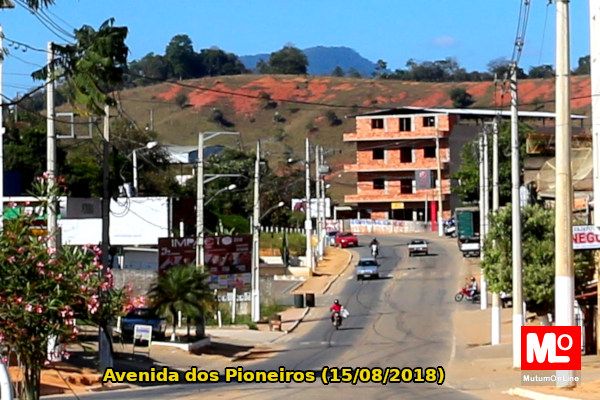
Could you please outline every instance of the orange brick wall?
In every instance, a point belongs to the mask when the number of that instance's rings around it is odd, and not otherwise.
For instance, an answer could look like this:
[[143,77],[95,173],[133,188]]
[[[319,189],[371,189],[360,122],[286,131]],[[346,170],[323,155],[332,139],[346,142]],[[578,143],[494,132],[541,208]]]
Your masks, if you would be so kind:
[[[358,137],[363,136],[367,137],[371,135],[375,135],[387,132],[391,132],[396,133],[400,132],[400,118],[411,118],[411,131],[404,131],[400,133],[413,136],[415,135],[432,136],[439,132],[442,135],[450,131],[456,120],[455,116],[439,114],[426,114],[410,115],[403,116],[390,116],[386,117],[356,118],[356,133]],[[423,118],[426,116],[436,116],[436,127],[423,127]],[[371,119],[384,119],[384,128],[380,129],[372,129]]]

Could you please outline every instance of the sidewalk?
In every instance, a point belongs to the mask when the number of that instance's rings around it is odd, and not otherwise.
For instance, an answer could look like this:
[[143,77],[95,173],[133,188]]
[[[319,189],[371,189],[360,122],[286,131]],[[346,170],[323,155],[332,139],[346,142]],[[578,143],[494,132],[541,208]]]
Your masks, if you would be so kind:
[[[235,362],[247,362],[259,361],[274,354],[272,351],[277,348],[276,341],[294,330],[308,313],[309,308],[292,308],[277,313],[281,316],[281,331],[271,331],[267,324],[259,324],[259,330],[252,330],[242,325],[219,328],[207,327],[205,332],[211,339],[211,344],[195,351],[190,352],[174,347],[154,345],[149,349],[136,348],[134,355],[132,345],[128,343],[114,343],[115,356],[115,368],[122,371],[134,371],[147,370],[152,367],[168,367],[172,369],[187,370],[192,367],[221,370]],[[69,393],[72,388],[78,393],[85,393],[98,388],[99,375],[93,370],[92,359],[88,356],[95,355],[96,342],[87,342],[87,351],[82,351],[82,345],[69,346],[73,356],[68,363],[60,363],[60,373],[50,370],[45,370],[42,376],[44,388],[44,395]],[[324,294],[351,263],[352,253],[348,251],[329,247],[326,253],[325,259],[319,263],[315,274],[304,281],[292,294],[301,293]],[[187,328],[180,328],[176,331],[182,335],[187,333]],[[121,388],[135,385],[117,385]]]
[[351,252],[347,250],[334,247],[327,247],[325,254],[324,259],[318,263],[315,273],[295,289],[292,294],[303,294],[307,293],[322,294],[326,293],[329,288],[333,283],[345,270],[350,264],[353,256]]

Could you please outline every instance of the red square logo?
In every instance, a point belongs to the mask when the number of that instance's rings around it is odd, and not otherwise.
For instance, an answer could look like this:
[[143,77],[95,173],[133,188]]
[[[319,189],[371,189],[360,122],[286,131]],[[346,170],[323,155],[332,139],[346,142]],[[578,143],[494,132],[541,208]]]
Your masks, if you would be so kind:
[[581,327],[577,326],[523,326],[521,329],[521,370],[581,370]]

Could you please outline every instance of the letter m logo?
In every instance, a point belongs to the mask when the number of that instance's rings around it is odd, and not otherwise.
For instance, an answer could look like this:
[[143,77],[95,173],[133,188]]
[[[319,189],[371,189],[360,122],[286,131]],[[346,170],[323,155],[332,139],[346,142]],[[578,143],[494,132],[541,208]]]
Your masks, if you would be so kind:
[[579,326],[525,326],[521,328],[521,370],[581,370],[581,330]]

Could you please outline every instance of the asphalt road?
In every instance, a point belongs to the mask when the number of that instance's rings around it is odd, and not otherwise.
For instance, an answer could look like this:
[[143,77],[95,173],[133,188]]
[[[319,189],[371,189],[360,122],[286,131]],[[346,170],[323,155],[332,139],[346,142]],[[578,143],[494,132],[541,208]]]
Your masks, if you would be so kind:
[[[254,370],[278,370],[281,365],[288,370],[304,370],[319,371],[324,367],[443,367],[453,356],[452,312],[456,306],[453,296],[464,272],[460,271],[459,254],[454,240],[429,237],[430,255],[409,258],[406,244],[414,237],[406,235],[380,238],[380,280],[357,281],[351,267],[332,287],[329,294],[317,298],[317,307],[311,310],[299,327],[292,335],[286,335],[273,351],[250,364],[243,363],[232,365]],[[308,398],[327,399],[332,397],[382,399],[386,398],[417,399],[427,398],[468,399],[473,397],[444,385],[425,383],[387,383],[359,383],[355,385],[340,383],[324,386],[319,378],[316,383],[268,384],[217,384],[162,386],[124,392],[109,392],[80,396],[87,399],[165,399],[169,398],[192,399],[208,398],[235,399],[239,398],[252,399]],[[349,311],[351,315],[337,332],[331,324],[327,308],[336,296]],[[367,246],[370,237],[362,237],[359,249],[355,249],[360,255],[368,256],[369,250]]]

